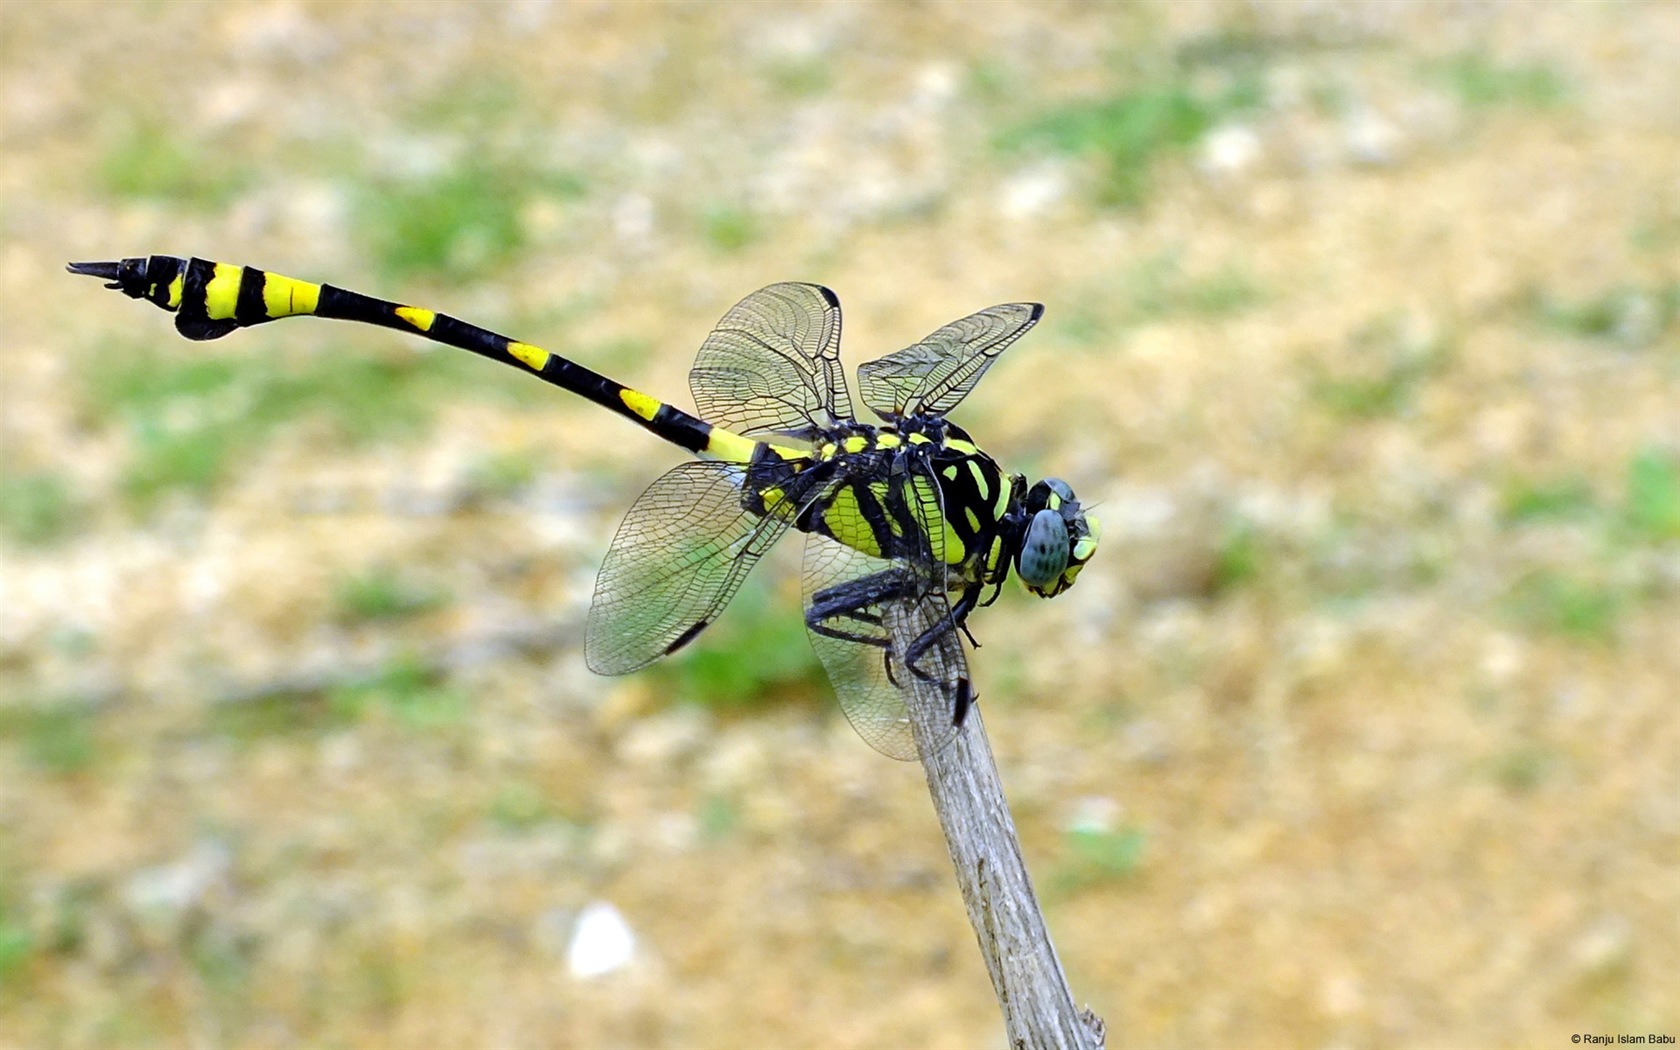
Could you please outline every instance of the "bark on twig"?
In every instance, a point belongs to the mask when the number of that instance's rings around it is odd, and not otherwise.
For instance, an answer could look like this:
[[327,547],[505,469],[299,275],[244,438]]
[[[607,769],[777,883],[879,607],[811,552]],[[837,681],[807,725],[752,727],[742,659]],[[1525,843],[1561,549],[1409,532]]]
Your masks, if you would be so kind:
[[[1087,1009],[1077,1009],[1030,882],[979,710],[970,710],[963,728],[949,745],[929,756],[923,746],[923,765],[934,806],[944,831],[966,908],[1002,1010],[1010,1046],[1019,1050],[1104,1050],[1106,1029],[1101,1019]],[[912,719],[920,737],[921,721]]]

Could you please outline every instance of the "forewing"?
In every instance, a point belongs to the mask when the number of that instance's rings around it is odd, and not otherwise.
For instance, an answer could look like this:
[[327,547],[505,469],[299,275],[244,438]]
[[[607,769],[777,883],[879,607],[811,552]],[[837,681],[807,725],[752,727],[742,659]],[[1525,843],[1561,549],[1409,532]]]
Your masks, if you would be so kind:
[[996,305],[948,324],[912,346],[863,365],[858,369],[862,402],[886,420],[924,413],[945,415],[967,395],[996,357],[1040,320],[1044,307],[1033,302]]
[[852,405],[838,357],[842,313],[836,295],[824,286],[800,283],[779,283],[754,292],[730,309],[702,345],[690,374],[691,388],[701,419],[743,434],[801,432],[853,418]]
[[603,675],[632,672],[688,642],[726,606],[754,564],[784,532],[793,518],[787,514],[754,515],[741,505],[742,465],[696,460],[680,465],[655,481],[634,503],[620,526],[599,573],[587,624],[585,657],[590,668]]
[[[906,760],[918,758],[917,735],[926,741],[931,753],[948,744],[958,729],[954,722],[960,691],[968,688],[968,668],[958,633],[948,628],[949,612],[943,592],[922,582],[903,597],[865,603],[846,618],[827,622],[855,637],[845,640],[807,629],[809,638],[828,674],[848,720],[869,745],[891,758]],[[814,532],[808,537],[805,551],[804,584],[807,614],[820,595],[832,595],[838,587],[868,589],[884,572],[899,580],[918,579],[903,565],[863,553]],[[936,625],[942,630],[917,662],[928,679],[918,682],[904,664],[914,641]],[[919,721],[919,731],[912,728],[911,719]]]

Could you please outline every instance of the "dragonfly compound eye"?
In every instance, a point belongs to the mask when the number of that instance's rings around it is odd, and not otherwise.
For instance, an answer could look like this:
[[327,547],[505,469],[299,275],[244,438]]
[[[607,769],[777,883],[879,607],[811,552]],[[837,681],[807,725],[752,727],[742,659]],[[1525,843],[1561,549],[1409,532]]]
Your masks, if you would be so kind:
[[1018,567],[1022,580],[1028,587],[1036,590],[1049,587],[1059,579],[1067,566],[1070,548],[1067,526],[1058,512],[1046,509],[1037,512],[1029,523],[1018,558]]

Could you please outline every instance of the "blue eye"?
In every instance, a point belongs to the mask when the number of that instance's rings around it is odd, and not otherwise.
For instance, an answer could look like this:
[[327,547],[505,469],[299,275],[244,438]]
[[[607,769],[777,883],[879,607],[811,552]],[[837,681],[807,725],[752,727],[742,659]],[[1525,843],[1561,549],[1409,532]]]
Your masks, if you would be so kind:
[[1066,569],[1069,555],[1069,534],[1065,523],[1057,512],[1047,509],[1038,511],[1029,523],[1018,558],[1018,568],[1023,582],[1032,587],[1043,588],[1056,581]]
[[1072,501],[1075,497],[1070,485],[1062,479],[1052,477],[1044,479],[1042,483],[1065,501]]

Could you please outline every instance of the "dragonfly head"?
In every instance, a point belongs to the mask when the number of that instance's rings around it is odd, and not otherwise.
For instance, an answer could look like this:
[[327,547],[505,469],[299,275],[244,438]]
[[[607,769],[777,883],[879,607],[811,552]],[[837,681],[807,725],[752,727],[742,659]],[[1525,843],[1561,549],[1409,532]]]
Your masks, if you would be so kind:
[[1095,554],[1100,536],[1100,523],[1096,517],[1085,513],[1069,485],[1059,478],[1047,478],[1034,484],[1028,492],[1023,505],[1023,526],[1015,556],[1016,570],[1027,589],[1040,597],[1054,597],[1072,585],[1085,563]]

